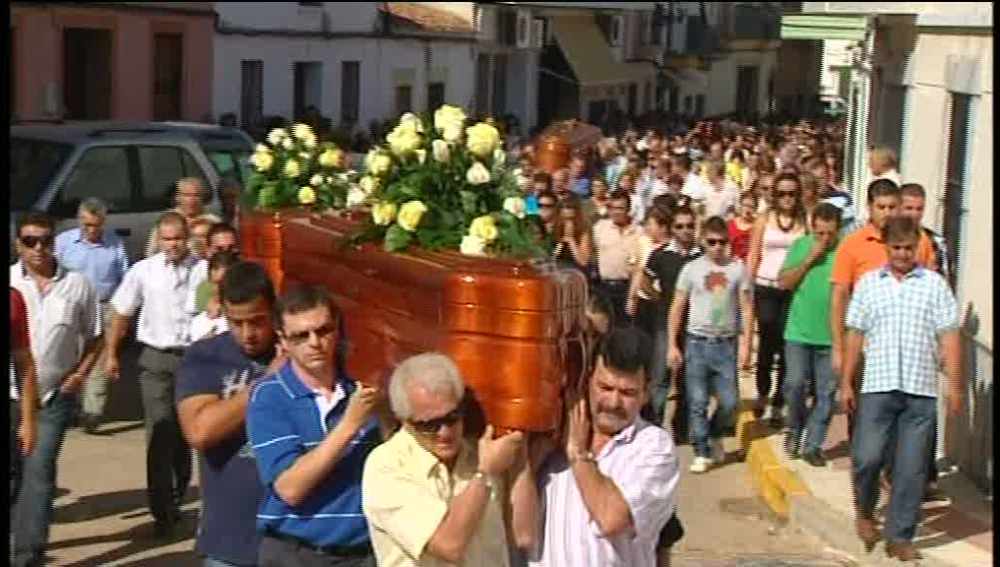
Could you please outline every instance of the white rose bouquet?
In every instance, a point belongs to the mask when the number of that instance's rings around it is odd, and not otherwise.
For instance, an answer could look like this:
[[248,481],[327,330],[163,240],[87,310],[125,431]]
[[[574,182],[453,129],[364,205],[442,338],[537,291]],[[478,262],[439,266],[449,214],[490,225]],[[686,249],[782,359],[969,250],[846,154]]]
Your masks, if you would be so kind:
[[[258,143],[250,160],[253,172],[247,182],[244,201],[252,208],[267,210],[299,206],[304,206],[320,210],[332,208],[341,209],[348,206],[348,196],[354,185],[355,172],[345,169],[344,152],[333,143],[320,141],[309,125],[297,123],[289,130],[278,128],[272,130],[268,135],[265,143]],[[358,188],[353,194],[352,205],[361,200]]]
[[371,150],[365,160],[365,170],[359,186],[372,207],[370,216],[355,237],[356,242],[381,241],[387,251],[401,251],[412,245],[430,249],[455,249],[466,255],[485,256],[493,255],[530,256],[542,254],[529,221],[525,219],[524,204],[515,176],[506,165],[502,136],[494,125],[484,121],[468,127],[466,113],[459,107],[444,105],[431,115],[404,114],[390,132],[382,145]]

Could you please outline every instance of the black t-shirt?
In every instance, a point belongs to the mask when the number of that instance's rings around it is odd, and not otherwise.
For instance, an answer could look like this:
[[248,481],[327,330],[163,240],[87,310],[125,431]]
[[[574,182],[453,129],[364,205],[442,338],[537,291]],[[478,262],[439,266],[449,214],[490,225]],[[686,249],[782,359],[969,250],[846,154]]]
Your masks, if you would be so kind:
[[[256,527],[256,515],[264,494],[244,428],[240,428],[239,432],[230,439],[199,454],[202,508],[196,550],[210,557],[238,565],[256,565],[259,537]],[[255,360],[246,356],[229,332],[215,337],[196,342],[188,348],[177,374],[175,398],[178,402],[195,395],[216,394],[223,400],[233,397],[262,377],[274,353]]]
[[660,298],[656,303],[658,308],[656,314],[658,320],[665,319],[668,315],[670,306],[673,300],[674,289],[681,270],[688,262],[701,256],[701,253],[685,256],[671,250],[666,246],[662,246],[650,253],[645,268],[645,273],[653,282],[659,282]]

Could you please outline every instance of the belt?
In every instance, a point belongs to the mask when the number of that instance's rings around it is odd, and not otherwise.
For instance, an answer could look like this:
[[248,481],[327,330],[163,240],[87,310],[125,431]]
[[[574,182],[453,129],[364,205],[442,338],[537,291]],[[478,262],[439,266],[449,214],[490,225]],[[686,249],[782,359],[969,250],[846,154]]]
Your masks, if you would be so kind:
[[630,284],[630,279],[602,279],[601,282],[602,284],[610,286],[626,286]]
[[697,335],[692,333],[688,333],[687,335],[690,340],[712,343],[720,343],[735,340],[737,336],[729,336],[713,337]]
[[146,347],[158,352],[166,354],[174,355],[179,357],[184,355],[185,348],[180,347],[168,348],[160,348],[154,347],[150,345],[145,345]]
[[338,556],[360,557],[371,555],[373,552],[371,544],[355,546],[323,546],[317,545],[300,538],[279,532],[271,528],[267,528],[264,532],[265,536],[301,547],[323,555]]

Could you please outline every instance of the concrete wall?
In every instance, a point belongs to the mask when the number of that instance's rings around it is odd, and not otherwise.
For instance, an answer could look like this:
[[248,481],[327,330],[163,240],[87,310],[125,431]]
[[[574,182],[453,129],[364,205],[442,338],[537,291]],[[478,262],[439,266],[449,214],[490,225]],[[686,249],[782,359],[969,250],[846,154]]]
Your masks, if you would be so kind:
[[343,61],[360,61],[360,93],[359,126],[366,129],[372,119],[383,120],[395,116],[395,87],[409,75],[413,89],[413,107],[417,110],[425,110],[429,72],[425,64],[425,46],[431,45],[431,74],[445,79],[446,87],[445,100],[453,104],[470,107],[474,91],[474,48],[469,44],[435,41],[360,38],[322,39],[270,36],[220,35],[216,37],[214,111],[216,115],[227,112],[240,113],[241,95],[241,60],[260,59],[263,65],[263,115],[280,115],[291,119],[294,102],[294,63],[298,61],[314,61],[322,63],[321,113],[331,118],[335,126],[339,123],[341,106],[341,74]]
[[181,112],[183,120],[199,120],[212,110],[212,59],[214,18],[208,16],[132,9],[126,10],[65,6],[36,7],[27,5],[11,7],[11,24],[14,29],[15,60],[10,71],[17,89],[14,112],[21,119],[53,118],[47,111],[53,104],[61,110],[63,106],[63,29],[78,27],[110,30],[111,34],[110,93],[110,117],[117,120],[151,120],[153,115],[153,33],[180,33],[183,37]]

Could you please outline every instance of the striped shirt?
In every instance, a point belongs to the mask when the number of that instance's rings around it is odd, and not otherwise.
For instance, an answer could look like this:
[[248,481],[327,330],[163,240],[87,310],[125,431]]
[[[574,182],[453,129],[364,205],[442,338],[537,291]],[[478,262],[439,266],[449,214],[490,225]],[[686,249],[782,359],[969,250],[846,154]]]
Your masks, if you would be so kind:
[[864,334],[866,344],[863,382],[861,393],[891,392],[897,390],[916,396],[937,397],[938,346],[937,337],[943,333],[958,328],[958,312],[956,299],[941,275],[919,266],[898,281],[887,266],[866,274],[860,279],[848,307],[846,322],[848,328]]
[[317,393],[305,385],[296,375],[291,362],[287,362],[277,373],[257,384],[253,389],[247,411],[247,433],[256,461],[261,483],[265,488],[266,496],[257,516],[258,531],[271,530],[307,541],[318,546],[357,546],[369,543],[369,532],[361,507],[361,484],[364,462],[380,437],[377,420],[373,417],[357,432],[326,479],[317,485],[302,504],[293,506],[283,501],[273,487],[277,479],[301,457],[323,441],[344,416],[349,400],[357,386],[345,375],[339,374],[336,385],[343,393],[331,408],[316,401]]
[[544,527],[541,549],[529,563],[532,567],[598,566],[605,567],[653,567],[656,563],[656,548],[660,532],[674,512],[679,474],[679,465],[670,433],[637,417],[635,422],[621,431],[605,445],[596,459],[601,473],[613,481],[628,504],[633,522],[633,530],[608,538],[602,536],[596,523],[591,519],[578,488],[571,468],[562,454],[553,455],[540,474],[539,480]]

